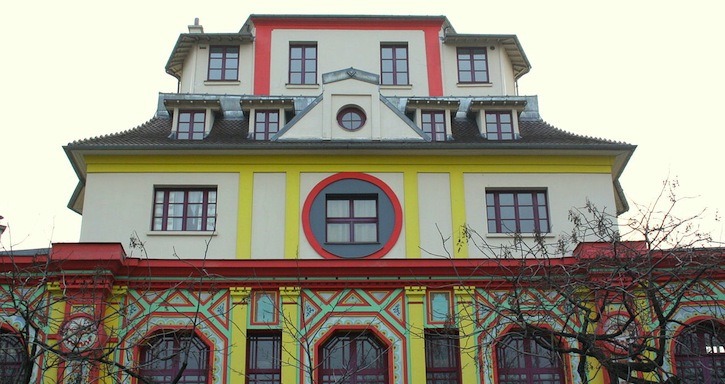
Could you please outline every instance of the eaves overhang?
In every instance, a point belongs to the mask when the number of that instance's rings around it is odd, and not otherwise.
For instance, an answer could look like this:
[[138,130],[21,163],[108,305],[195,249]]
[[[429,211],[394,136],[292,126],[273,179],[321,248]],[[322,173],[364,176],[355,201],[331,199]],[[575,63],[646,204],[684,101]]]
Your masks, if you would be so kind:
[[469,45],[479,45],[484,46],[491,43],[500,44],[504,49],[512,63],[514,74],[514,78],[518,79],[522,76],[530,71],[531,65],[516,35],[508,34],[467,34],[447,33],[443,38],[443,43],[456,46]]
[[250,43],[253,41],[253,36],[249,33],[186,33],[180,34],[165,67],[166,72],[178,79],[180,79],[184,61],[194,46],[201,43],[210,44],[226,45]]

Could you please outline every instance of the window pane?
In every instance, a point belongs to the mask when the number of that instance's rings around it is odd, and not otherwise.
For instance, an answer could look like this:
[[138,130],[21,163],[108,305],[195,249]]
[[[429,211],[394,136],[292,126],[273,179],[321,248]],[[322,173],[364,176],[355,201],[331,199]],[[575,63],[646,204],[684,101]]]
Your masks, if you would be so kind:
[[327,242],[350,242],[350,228],[349,224],[339,224],[331,223],[327,225]]
[[350,217],[349,206],[349,200],[327,200],[327,217],[332,218],[339,218]]
[[377,242],[377,225],[373,223],[356,223],[354,225],[355,235],[355,242]]
[[377,217],[377,205],[375,200],[354,200],[354,207],[353,205],[354,213],[354,217],[363,218],[372,218]]

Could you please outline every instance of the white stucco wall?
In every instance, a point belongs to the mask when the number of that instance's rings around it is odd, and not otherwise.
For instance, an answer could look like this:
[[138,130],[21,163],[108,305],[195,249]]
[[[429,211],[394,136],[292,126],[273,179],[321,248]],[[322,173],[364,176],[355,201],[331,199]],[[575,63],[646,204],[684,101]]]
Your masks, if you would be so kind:
[[[616,209],[612,189],[611,175],[607,174],[513,174],[469,173],[464,175],[465,200],[466,208],[466,224],[483,238],[476,240],[480,245],[484,239],[489,245],[483,248],[494,249],[498,246],[511,245],[513,236],[508,234],[488,234],[487,225],[485,194],[487,188],[526,189],[545,189],[547,193],[551,232],[546,236],[547,242],[555,242],[559,236],[571,230],[572,226],[568,219],[569,210],[574,207],[581,207],[585,205],[587,199],[600,208],[611,214],[615,214]],[[469,257],[483,257],[484,253],[478,250],[473,244],[469,244]]]
[[254,173],[252,225],[251,255],[252,259],[284,259],[285,236],[279,236],[285,227],[286,173]]
[[[208,174],[186,173],[90,173],[87,179],[80,242],[119,242],[123,244],[128,254],[136,257],[197,259],[205,257],[206,242],[210,242],[206,258],[211,259],[232,259],[236,257],[236,244],[239,180],[239,175],[231,173],[212,173]],[[195,233],[151,231],[154,193],[154,187],[171,187],[169,186],[190,187],[217,187],[217,220],[215,233]],[[145,245],[146,256],[139,249],[129,249],[129,240],[135,234]]]
[[448,173],[419,173],[418,178],[418,191],[420,244],[421,258],[431,258],[452,257],[452,219],[450,187],[450,177]]
[[403,31],[327,30],[307,30],[279,29],[272,32],[271,65],[271,75],[270,94],[320,95],[321,91],[319,87],[308,87],[288,86],[289,47],[290,43],[317,43],[318,62],[317,67],[318,84],[321,84],[321,74],[352,67],[376,74],[380,74],[380,43],[408,43],[410,87],[383,87],[383,95],[423,95],[428,93],[428,83],[424,35],[423,31]]
[[184,63],[180,86],[180,93],[236,94],[253,94],[254,62],[254,51],[253,44],[241,44],[239,54],[238,81],[207,81],[210,45],[208,44],[199,44],[194,46],[190,51]]
[[[488,96],[515,95],[515,83],[509,58],[502,46],[494,43],[486,44],[488,65],[489,84],[458,84],[457,46],[441,44],[441,54],[443,78],[443,87],[445,95],[454,96]],[[494,47],[493,51],[490,47]]]

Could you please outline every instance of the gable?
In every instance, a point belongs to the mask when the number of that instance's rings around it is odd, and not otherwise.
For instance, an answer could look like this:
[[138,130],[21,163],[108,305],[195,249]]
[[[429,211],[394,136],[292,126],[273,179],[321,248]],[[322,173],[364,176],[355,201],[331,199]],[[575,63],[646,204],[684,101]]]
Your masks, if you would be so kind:
[[[276,137],[277,141],[298,140],[391,141],[424,141],[424,135],[409,119],[384,97],[380,94],[378,75],[350,68],[323,75],[323,91],[316,103],[312,104],[295,119],[285,126]],[[355,125],[349,125],[342,122],[349,117]]]

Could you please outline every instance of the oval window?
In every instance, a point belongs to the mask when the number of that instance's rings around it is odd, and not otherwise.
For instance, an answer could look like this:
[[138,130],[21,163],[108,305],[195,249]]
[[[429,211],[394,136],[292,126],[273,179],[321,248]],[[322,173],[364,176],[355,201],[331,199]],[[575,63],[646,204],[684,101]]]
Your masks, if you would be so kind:
[[338,112],[337,119],[339,126],[348,131],[353,131],[361,128],[365,124],[366,120],[366,115],[361,109],[357,107],[350,106],[342,109]]

